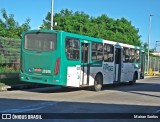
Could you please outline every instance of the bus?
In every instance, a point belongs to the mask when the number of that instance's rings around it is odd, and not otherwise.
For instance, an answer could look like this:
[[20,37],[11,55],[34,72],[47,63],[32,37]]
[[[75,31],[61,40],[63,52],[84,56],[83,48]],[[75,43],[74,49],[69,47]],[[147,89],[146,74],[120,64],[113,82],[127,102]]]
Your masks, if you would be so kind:
[[87,86],[94,89],[96,91],[101,91],[103,84],[111,84],[124,82],[128,82],[130,84],[134,84],[139,78],[144,76],[143,68],[144,69],[141,57],[143,51],[142,51],[141,47],[130,45],[102,39],[62,31],[52,30],[30,30],[22,34],[21,50],[20,63],[20,77],[21,81],[37,83],[63,86],[70,87],[82,87]]

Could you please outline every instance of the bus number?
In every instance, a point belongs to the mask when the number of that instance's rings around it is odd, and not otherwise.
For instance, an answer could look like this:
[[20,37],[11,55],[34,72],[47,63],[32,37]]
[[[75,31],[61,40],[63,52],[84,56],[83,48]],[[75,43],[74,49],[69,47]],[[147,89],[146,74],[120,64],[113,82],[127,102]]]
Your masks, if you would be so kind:
[[103,70],[106,71],[113,71],[113,66],[109,66],[108,64],[104,64],[103,66]]

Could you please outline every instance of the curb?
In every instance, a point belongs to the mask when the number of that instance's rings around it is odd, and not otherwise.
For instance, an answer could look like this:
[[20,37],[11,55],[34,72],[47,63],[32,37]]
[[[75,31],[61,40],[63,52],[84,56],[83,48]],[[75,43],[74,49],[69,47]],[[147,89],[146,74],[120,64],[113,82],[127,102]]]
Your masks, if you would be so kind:
[[29,89],[43,87],[45,85],[42,84],[16,84],[18,85],[13,85],[7,90],[18,90]]
[[12,87],[10,86],[2,86],[4,87],[0,87],[0,91],[6,91]]
[[49,87],[49,85],[41,84],[18,84],[16,85],[8,86],[4,86],[0,87],[0,91],[5,91],[16,90],[20,90],[29,89],[38,88]]
[[156,78],[160,77],[160,76],[144,76],[144,79],[155,78]]

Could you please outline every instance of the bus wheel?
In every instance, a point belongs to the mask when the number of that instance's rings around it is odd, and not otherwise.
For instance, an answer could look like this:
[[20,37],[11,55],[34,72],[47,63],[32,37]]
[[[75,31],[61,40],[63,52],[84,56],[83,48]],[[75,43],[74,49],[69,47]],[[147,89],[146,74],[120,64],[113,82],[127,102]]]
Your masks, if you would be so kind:
[[136,82],[136,74],[134,72],[133,79],[134,80],[130,81],[129,82],[130,85],[134,85]]
[[101,74],[97,74],[95,78],[94,85],[94,91],[101,91],[103,83],[103,79]]

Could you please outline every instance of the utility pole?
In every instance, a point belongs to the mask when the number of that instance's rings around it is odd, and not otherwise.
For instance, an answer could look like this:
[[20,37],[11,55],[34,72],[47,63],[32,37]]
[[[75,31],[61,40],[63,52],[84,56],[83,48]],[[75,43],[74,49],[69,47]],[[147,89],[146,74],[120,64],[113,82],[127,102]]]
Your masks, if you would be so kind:
[[149,74],[149,67],[150,61],[149,56],[150,44],[150,37],[151,25],[151,17],[154,16],[150,14],[149,17],[149,25],[148,38],[148,64],[147,68],[148,66],[147,70],[147,74]]
[[54,0],[52,0],[51,3],[51,30],[53,30],[53,10],[54,4]]

